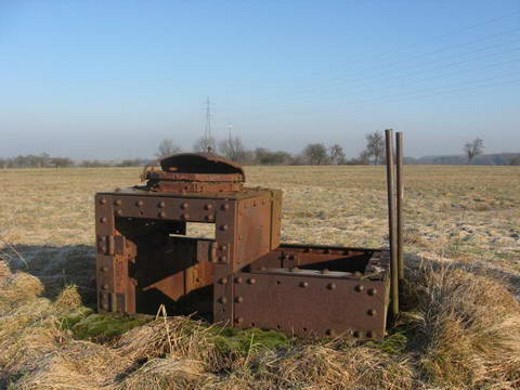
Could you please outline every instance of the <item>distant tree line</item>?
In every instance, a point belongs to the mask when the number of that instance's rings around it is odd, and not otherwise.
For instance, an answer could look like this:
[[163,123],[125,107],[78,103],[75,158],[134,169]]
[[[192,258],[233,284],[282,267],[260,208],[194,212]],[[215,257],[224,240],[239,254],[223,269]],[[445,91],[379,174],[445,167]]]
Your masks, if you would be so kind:
[[[229,159],[247,165],[379,165],[385,163],[385,142],[383,132],[377,131],[365,135],[366,146],[356,157],[347,158],[342,146],[338,144],[328,146],[323,143],[311,143],[305,146],[301,152],[293,154],[286,151],[269,149],[261,146],[251,150],[245,147],[240,137],[230,133],[226,139],[218,140],[212,137],[202,137],[197,139],[193,147],[193,152],[216,152]],[[145,159],[139,158],[116,161],[84,160],[78,162],[66,157],[53,157],[46,153],[35,155],[21,155],[10,158],[0,158],[0,168],[56,168],[79,167],[89,168],[108,167],[140,167],[153,164],[159,159],[181,152],[182,148],[171,139],[165,139],[159,144],[155,159]],[[520,165],[520,154],[510,154],[482,155],[484,144],[482,139],[477,138],[465,144],[463,149],[465,156],[443,156],[425,157],[417,159],[406,158],[406,164],[459,164],[470,163],[486,165]]]

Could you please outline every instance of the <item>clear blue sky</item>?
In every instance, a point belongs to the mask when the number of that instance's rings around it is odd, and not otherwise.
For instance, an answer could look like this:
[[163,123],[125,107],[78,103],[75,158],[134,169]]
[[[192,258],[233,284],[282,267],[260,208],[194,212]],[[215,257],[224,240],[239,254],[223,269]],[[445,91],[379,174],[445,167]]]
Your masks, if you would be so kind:
[[151,157],[162,139],[171,138],[188,151],[204,130],[206,95],[212,99],[213,135],[225,138],[229,122],[249,148],[260,146],[297,152],[310,142],[341,143],[350,158],[362,150],[365,133],[389,127],[407,132],[407,156],[460,153],[463,143],[474,137],[484,138],[487,152],[520,152],[520,4],[519,0],[369,1],[22,1],[0,0],[0,157],[43,152],[77,158],[102,158]]

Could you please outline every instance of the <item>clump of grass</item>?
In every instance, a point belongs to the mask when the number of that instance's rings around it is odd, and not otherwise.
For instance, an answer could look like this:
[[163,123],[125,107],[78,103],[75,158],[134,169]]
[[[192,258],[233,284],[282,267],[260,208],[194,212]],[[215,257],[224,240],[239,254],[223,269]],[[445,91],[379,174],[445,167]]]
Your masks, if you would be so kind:
[[421,317],[418,335],[421,353],[418,366],[428,382],[438,386],[459,387],[479,387],[499,384],[501,388],[513,388],[520,385],[520,306],[511,293],[501,284],[489,278],[472,274],[463,270],[446,266],[437,270],[423,268],[410,273],[419,295],[419,310]]

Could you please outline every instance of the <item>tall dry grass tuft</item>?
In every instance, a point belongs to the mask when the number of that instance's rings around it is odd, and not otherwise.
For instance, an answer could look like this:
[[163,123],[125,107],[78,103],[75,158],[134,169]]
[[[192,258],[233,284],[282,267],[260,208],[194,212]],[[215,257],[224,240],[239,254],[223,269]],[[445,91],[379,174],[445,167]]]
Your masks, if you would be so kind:
[[315,343],[298,345],[282,354],[273,352],[264,354],[256,361],[252,363],[253,371],[251,385],[259,384],[258,388],[280,388],[339,389],[351,388],[360,389],[409,389],[414,387],[414,372],[410,360],[403,356],[394,356],[377,349],[356,345],[351,343],[345,348],[338,348],[331,343],[326,344]]
[[119,354],[126,356],[135,362],[144,361],[155,358],[163,357],[167,355],[171,358],[186,359],[193,361],[203,362],[206,369],[211,370],[218,365],[218,355],[213,337],[209,328],[200,322],[184,317],[161,318],[128,331],[116,342],[115,347]]
[[518,388],[520,382],[520,304],[503,284],[484,276],[479,276],[460,269],[445,265],[435,270],[430,266],[424,266],[410,271],[411,282],[415,287],[420,318],[418,338],[421,352],[418,365],[428,383],[440,386],[467,388],[490,386],[502,388]]

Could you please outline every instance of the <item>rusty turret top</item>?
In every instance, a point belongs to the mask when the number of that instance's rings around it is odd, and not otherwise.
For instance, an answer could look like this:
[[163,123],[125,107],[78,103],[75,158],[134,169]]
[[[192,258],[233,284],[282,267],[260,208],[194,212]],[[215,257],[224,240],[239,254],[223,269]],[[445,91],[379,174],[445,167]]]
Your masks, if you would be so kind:
[[150,170],[145,173],[145,178],[147,182],[146,186],[148,190],[157,192],[180,193],[226,193],[239,192],[243,191],[243,184],[245,181],[245,175],[241,166],[234,162],[212,153],[183,153],[170,156],[160,160],[161,170]]

